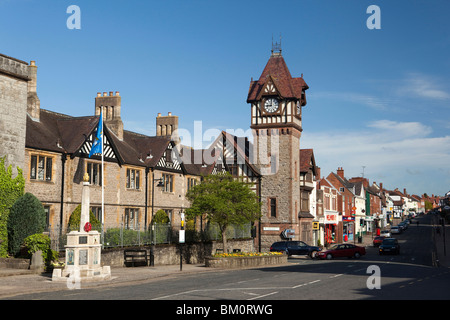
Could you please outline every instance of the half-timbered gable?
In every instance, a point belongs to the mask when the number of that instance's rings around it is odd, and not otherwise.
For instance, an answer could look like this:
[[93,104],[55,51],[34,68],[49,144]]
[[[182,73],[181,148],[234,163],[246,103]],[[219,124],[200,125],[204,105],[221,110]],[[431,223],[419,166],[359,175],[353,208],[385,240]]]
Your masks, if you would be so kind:
[[156,169],[162,170],[166,170],[184,174],[185,172],[182,162],[182,158],[181,160],[179,154],[177,151],[175,147],[175,143],[171,140],[167,145],[166,149],[165,149],[163,154],[160,158],[156,166]]
[[250,161],[251,157],[251,153],[253,149],[251,144],[246,137],[238,137],[223,131],[222,131],[210,147],[209,149],[211,153],[215,153],[216,159],[212,173],[213,174],[227,172],[229,172],[234,178],[249,184],[252,189],[256,192],[258,192],[258,186],[260,174]]

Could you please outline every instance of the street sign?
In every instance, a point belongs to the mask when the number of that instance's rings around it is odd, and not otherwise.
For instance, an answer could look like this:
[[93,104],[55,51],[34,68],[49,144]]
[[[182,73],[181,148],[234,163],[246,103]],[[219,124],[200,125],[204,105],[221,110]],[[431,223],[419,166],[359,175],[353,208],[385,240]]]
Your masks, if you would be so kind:
[[184,212],[182,212],[180,213],[181,217],[181,230],[179,232],[179,243],[185,243],[185,232],[184,228],[185,216]]
[[185,243],[185,230],[180,230],[179,233],[179,243]]
[[284,229],[286,230],[282,231],[282,236],[287,239],[294,238],[295,234],[295,230],[291,229]]
[[313,230],[319,230],[319,223],[318,221],[314,221],[313,220],[312,225]]

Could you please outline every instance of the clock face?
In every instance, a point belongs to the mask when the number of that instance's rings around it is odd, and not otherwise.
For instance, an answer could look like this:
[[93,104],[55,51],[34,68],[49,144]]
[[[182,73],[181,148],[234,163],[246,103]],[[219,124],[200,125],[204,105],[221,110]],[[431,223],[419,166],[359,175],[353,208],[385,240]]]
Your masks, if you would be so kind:
[[276,111],[277,109],[278,111],[279,103],[278,105],[278,100],[274,98],[268,98],[265,102],[264,107],[266,111],[271,113]]

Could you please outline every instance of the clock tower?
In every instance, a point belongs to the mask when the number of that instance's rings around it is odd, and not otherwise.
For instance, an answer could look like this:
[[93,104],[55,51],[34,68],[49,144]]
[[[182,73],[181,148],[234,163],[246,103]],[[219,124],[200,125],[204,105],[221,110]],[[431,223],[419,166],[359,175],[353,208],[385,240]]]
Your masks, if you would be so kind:
[[301,115],[302,107],[306,105],[305,91],[309,88],[302,77],[292,78],[279,47],[272,51],[271,56],[258,80],[250,82],[250,86],[247,101],[251,106],[251,127],[254,139],[253,162],[262,175],[261,182],[261,191],[262,213],[260,230],[262,246],[266,248],[276,241],[289,239],[298,240],[301,232],[299,216],[301,198],[300,197],[300,138],[302,130],[302,120]]

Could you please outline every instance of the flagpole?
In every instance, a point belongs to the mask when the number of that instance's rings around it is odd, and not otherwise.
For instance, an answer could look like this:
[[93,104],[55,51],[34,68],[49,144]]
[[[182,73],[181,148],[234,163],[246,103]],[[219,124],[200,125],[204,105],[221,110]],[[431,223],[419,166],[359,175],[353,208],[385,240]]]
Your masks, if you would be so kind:
[[101,131],[102,129],[101,149],[101,155],[102,185],[102,199],[101,210],[102,218],[101,223],[102,221],[101,238],[101,242],[103,247],[104,241],[104,174],[105,176],[104,167],[104,131],[103,110],[103,105],[101,105],[101,117],[100,121],[102,122],[102,126]]

